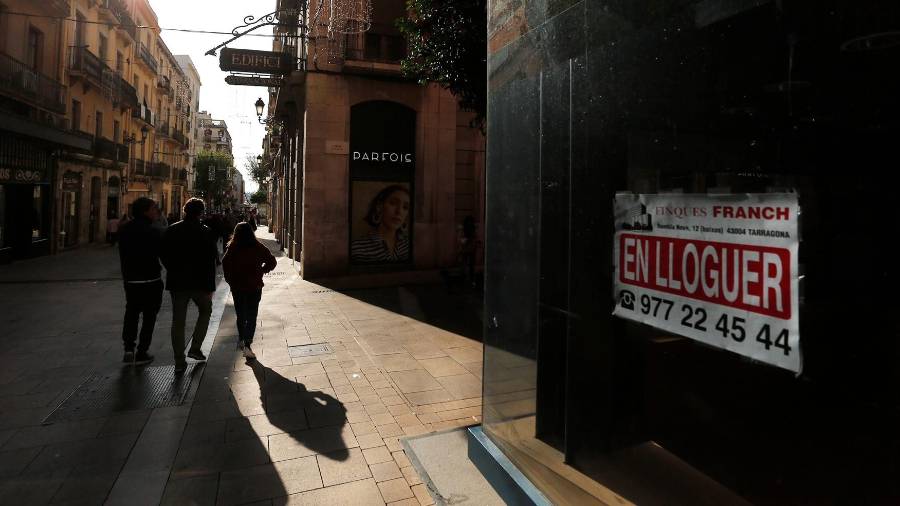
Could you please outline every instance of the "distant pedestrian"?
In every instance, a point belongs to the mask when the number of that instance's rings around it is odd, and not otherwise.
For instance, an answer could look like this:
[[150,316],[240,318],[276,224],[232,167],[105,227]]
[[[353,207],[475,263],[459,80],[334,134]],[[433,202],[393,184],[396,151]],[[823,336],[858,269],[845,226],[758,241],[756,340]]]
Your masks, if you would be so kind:
[[258,227],[257,218],[257,213],[256,209],[254,209],[250,211],[248,222],[250,226],[254,232],[256,231]]
[[245,357],[249,360],[256,359],[251,347],[255,332],[258,309],[264,284],[262,275],[275,269],[276,260],[268,248],[258,241],[249,223],[243,222],[235,226],[232,238],[228,245],[222,262],[225,278],[230,285],[236,313],[239,343]]
[[[126,307],[122,335],[125,353],[123,363],[145,364],[151,362],[154,357],[148,353],[157,316],[161,306],[163,287],[160,264],[161,240],[160,233],[151,226],[160,213],[157,204],[149,198],[137,198],[133,204],[134,219],[125,223],[119,230],[119,252],[126,299]],[[135,355],[135,343],[139,319],[142,314],[143,318],[137,350]]]
[[171,334],[176,373],[183,373],[186,368],[184,335],[188,302],[192,301],[198,306],[199,314],[192,336],[191,346],[187,356],[198,361],[206,360],[201,347],[207,331],[212,309],[212,296],[216,288],[215,276],[218,257],[215,234],[199,221],[206,207],[201,199],[191,198],[185,204],[183,210],[183,220],[169,226],[163,236],[162,249],[162,259],[167,271],[166,288],[170,291],[173,308],[173,317]]

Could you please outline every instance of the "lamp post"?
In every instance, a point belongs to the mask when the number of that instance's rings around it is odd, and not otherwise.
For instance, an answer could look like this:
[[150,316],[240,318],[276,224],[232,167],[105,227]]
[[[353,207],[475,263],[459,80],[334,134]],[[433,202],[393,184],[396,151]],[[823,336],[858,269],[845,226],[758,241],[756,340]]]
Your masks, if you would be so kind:
[[261,97],[254,103],[255,107],[258,118],[258,122],[261,124],[266,124],[266,121],[262,120],[262,116],[264,111],[265,105]]
[[[123,142],[128,145],[132,146],[138,142],[142,148],[142,158],[143,156],[143,148],[147,138],[149,131],[146,125],[140,129],[141,137],[140,141],[137,140],[134,131],[128,136],[123,139]],[[127,183],[131,180],[127,176],[125,181],[124,181],[122,186],[123,192],[127,192]],[[133,149],[129,148],[129,153],[129,169],[131,165],[130,161],[134,159]]]

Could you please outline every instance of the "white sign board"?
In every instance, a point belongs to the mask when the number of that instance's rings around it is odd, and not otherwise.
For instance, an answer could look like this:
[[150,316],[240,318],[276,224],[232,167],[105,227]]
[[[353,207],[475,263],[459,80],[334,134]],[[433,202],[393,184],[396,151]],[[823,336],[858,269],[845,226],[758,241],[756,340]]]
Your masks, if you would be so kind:
[[614,293],[617,302],[613,314],[799,373],[802,367],[799,342],[798,279],[798,203],[796,193],[719,195],[691,194],[618,194],[615,200]]

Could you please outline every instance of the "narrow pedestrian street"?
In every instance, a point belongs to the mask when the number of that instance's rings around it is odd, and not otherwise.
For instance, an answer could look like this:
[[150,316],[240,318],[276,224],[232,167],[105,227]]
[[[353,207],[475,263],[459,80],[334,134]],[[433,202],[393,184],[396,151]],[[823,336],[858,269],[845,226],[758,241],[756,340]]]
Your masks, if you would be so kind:
[[[235,316],[227,285],[219,275],[210,328],[203,347],[209,358],[205,365],[192,362],[183,378],[174,376],[170,339],[171,303],[165,294],[150,350],[156,361],[146,366],[122,366],[121,330],[124,298],[116,248],[101,246],[0,266],[0,362],[0,504],[198,504],[432,504],[432,499],[404,452],[399,438],[480,423],[482,347],[476,335],[463,336],[428,323],[457,321],[452,330],[479,328],[470,315],[441,314],[432,302],[420,302],[417,293],[447,292],[443,287],[399,287],[340,292],[302,280],[264,227],[256,233],[278,258],[278,267],[266,276],[254,347],[258,360],[247,363],[237,348]],[[197,312],[188,314],[188,335]]]

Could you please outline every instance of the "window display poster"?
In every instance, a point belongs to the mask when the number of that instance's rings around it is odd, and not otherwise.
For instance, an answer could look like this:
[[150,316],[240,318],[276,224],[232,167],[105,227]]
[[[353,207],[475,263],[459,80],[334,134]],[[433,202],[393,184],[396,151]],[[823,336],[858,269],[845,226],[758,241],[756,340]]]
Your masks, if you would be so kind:
[[364,264],[408,263],[411,259],[410,235],[411,205],[410,184],[402,181],[352,181],[351,232],[350,258],[352,263]]
[[800,211],[796,193],[714,195],[696,194],[645,194],[619,193],[615,199],[614,284],[615,316],[639,322],[798,373],[802,368],[798,314],[798,215]]

